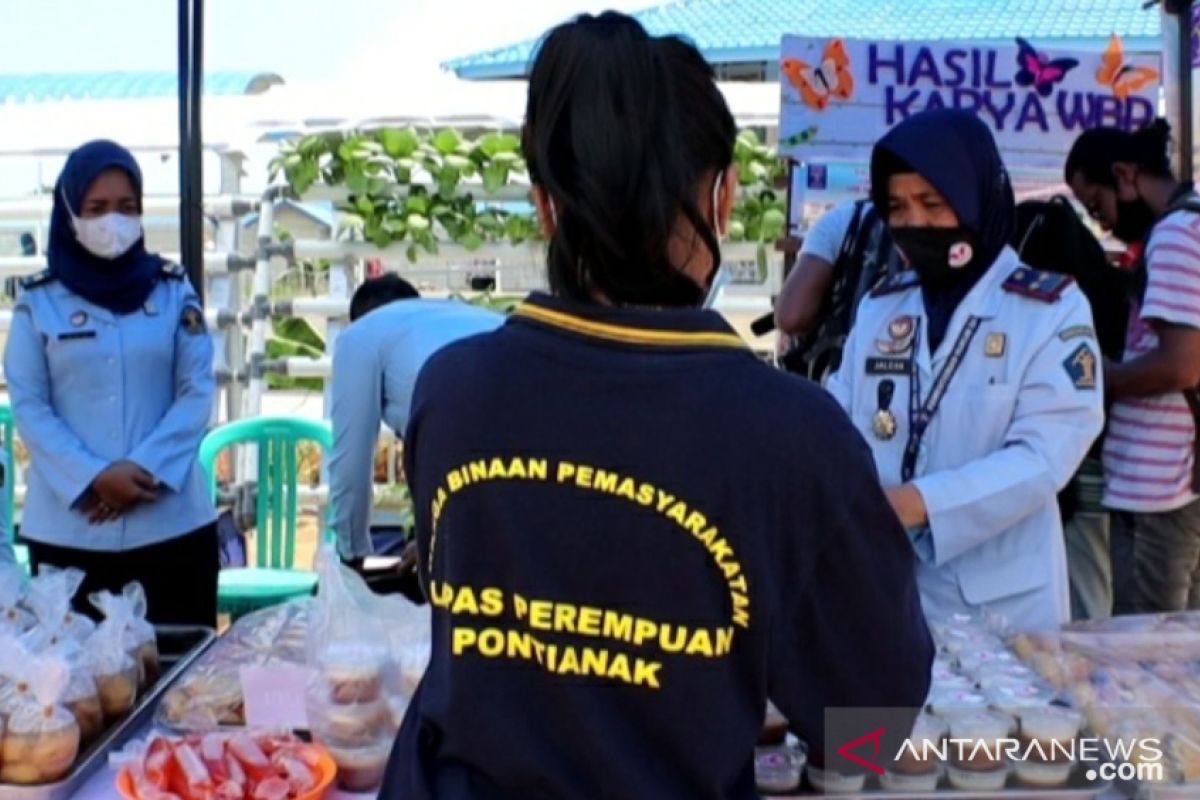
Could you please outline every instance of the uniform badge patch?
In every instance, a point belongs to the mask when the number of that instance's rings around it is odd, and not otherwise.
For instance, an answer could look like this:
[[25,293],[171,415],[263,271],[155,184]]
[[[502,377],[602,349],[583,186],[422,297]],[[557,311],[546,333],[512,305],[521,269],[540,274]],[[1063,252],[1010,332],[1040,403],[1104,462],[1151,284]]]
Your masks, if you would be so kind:
[[188,306],[184,309],[181,315],[180,322],[181,326],[186,333],[193,335],[199,334],[205,332],[205,322],[202,312],[197,308]]
[[1064,368],[1071,380],[1074,387],[1078,390],[1090,390],[1096,388],[1096,374],[1097,358],[1088,344],[1080,344],[1063,362]]
[[1058,337],[1063,341],[1068,341],[1073,338],[1079,338],[1083,337],[1095,339],[1095,332],[1093,328],[1089,326],[1082,326],[1074,326],[1064,329],[1058,333]]
[[903,315],[894,319],[889,323],[888,330],[890,337],[895,340],[904,340],[912,335],[915,325],[914,318],[909,315]]
[[995,358],[999,358],[1003,356],[1006,348],[1006,335],[1003,333],[989,333],[985,340],[985,356]]

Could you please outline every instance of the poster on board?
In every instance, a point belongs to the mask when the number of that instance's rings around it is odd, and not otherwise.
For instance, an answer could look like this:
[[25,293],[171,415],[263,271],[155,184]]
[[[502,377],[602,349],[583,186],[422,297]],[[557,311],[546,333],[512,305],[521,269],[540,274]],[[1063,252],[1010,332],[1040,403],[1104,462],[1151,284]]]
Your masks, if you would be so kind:
[[1157,115],[1160,75],[1157,55],[1127,54],[1115,35],[1102,52],[1043,47],[1041,43],[1020,38],[1004,44],[862,40],[784,36],[781,49],[780,76],[781,93],[780,152],[800,161],[865,162],[875,141],[896,123],[925,109],[951,107],[973,111],[990,126],[1009,166],[1060,169],[1072,143],[1082,130],[1108,124],[1131,130],[1144,126]]

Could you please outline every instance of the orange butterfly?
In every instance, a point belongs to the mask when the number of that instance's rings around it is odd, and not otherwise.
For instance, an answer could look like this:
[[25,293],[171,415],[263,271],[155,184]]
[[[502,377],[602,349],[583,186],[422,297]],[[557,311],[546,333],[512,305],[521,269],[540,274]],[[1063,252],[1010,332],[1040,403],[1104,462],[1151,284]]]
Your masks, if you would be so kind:
[[1115,97],[1123,100],[1159,79],[1159,72],[1153,68],[1126,64],[1120,37],[1112,35],[1107,49],[1102,58],[1102,65],[1095,75],[1099,83],[1110,87]]
[[815,67],[800,59],[786,57],[781,63],[781,70],[788,81],[797,89],[804,104],[821,112],[828,106],[831,97],[846,100],[853,96],[854,80],[850,70],[850,60],[843,41],[835,38],[826,46],[820,64]]

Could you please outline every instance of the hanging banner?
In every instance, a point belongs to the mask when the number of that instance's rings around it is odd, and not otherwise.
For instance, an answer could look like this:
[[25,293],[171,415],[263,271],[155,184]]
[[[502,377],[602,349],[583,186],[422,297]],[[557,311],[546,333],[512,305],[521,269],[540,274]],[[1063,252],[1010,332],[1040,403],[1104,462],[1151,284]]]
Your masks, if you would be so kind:
[[1071,145],[1082,130],[1104,125],[1136,130],[1156,117],[1160,77],[1157,55],[1127,54],[1115,35],[1103,52],[1046,48],[1020,37],[1005,45],[982,45],[977,43],[858,40],[785,36],[782,41],[780,71],[781,96],[780,152],[802,161],[865,161],[875,141],[899,121],[926,109],[949,107],[973,111],[990,126],[1008,165],[1060,169]]

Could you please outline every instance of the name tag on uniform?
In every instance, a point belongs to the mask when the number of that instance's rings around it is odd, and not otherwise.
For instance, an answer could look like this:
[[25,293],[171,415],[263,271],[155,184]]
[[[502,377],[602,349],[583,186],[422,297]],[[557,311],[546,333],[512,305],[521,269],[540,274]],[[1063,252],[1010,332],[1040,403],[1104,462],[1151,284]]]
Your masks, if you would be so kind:
[[911,359],[906,358],[869,357],[866,361],[866,375],[901,375],[908,374],[911,368]]
[[75,331],[58,334],[57,338],[59,341],[63,341],[85,339],[91,339],[96,337],[96,331]]

